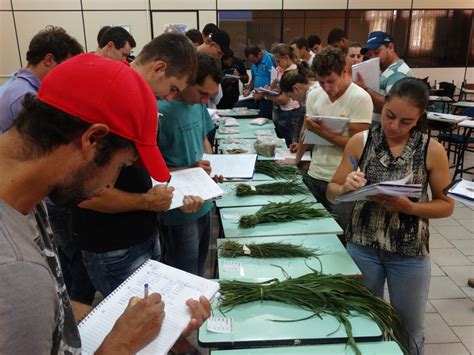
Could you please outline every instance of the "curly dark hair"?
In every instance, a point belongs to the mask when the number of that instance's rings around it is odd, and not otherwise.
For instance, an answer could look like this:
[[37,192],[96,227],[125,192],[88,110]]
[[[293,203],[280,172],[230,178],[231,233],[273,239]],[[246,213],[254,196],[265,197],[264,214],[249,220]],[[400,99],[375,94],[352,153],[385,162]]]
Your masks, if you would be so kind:
[[335,72],[336,74],[341,75],[346,65],[345,57],[342,51],[333,47],[326,47],[320,52],[316,55],[313,61],[311,68],[314,73],[319,76],[326,76],[331,74],[331,72]]

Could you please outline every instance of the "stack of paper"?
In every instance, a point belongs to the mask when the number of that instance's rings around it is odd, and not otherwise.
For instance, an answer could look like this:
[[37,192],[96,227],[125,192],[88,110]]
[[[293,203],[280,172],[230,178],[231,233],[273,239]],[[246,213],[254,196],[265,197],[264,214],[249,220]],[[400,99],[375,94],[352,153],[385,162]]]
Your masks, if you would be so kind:
[[376,57],[360,63],[352,65],[352,79],[355,83],[357,80],[357,74],[359,73],[362,77],[366,85],[370,88],[377,92],[381,91],[380,90],[380,58]]
[[452,114],[433,112],[427,112],[427,115],[428,119],[437,121],[446,122],[450,122],[455,123],[463,121],[469,119],[469,117],[467,116],[454,115]]
[[275,79],[276,81],[278,77],[278,72],[275,67],[272,67],[271,70],[271,81],[272,83]]
[[[189,195],[201,197],[204,200],[211,200],[220,197],[225,193],[206,172],[202,168],[196,167],[198,168],[193,168],[174,171],[170,172],[171,179],[168,184],[168,187],[174,187],[172,202],[169,210],[182,207],[184,197]],[[154,180],[153,180],[153,186],[160,184]]]
[[202,159],[210,161],[212,170],[211,175],[220,175],[226,178],[231,178],[250,179],[253,177],[257,158],[257,154],[204,154]]
[[[275,152],[275,160],[283,160],[287,158],[291,158],[295,159],[296,157],[296,153],[293,153],[291,152],[287,149],[277,149]],[[306,151],[303,155],[301,161],[311,161],[311,158],[310,151]]]
[[254,98],[254,94],[252,90],[249,94],[250,95],[245,96],[242,94],[243,95],[239,95],[238,101],[240,101],[252,99]]
[[367,197],[382,194],[394,196],[404,196],[418,198],[421,196],[422,188],[422,184],[409,184],[406,182],[410,179],[412,175],[410,175],[401,180],[391,181],[387,181],[364,186],[356,190],[339,195],[335,199],[336,202],[350,201],[367,200]]
[[258,88],[257,88],[254,90],[258,93],[264,94],[272,96],[279,96],[280,94],[280,92],[273,90],[262,87]]
[[449,196],[467,205],[474,206],[474,181],[468,181],[463,179],[459,179],[453,183],[451,187],[448,191],[448,196]]
[[[350,120],[345,117],[319,116],[308,116],[314,121],[322,123],[326,129],[332,132],[339,134],[343,134],[349,124]],[[304,133],[303,143],[306,144],[329,145],[333,145],[333,144],[315,133],[310,131],[306,129]]]

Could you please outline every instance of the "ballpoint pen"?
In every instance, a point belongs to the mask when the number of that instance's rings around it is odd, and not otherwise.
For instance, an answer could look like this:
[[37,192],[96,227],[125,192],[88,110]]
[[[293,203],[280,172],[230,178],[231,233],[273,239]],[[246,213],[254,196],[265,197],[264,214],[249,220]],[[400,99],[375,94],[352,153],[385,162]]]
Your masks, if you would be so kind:
[[349,158],[354,171],[358,171],[359,167],[358,169],[358,165],[356,161],[352,155],[349,155]]

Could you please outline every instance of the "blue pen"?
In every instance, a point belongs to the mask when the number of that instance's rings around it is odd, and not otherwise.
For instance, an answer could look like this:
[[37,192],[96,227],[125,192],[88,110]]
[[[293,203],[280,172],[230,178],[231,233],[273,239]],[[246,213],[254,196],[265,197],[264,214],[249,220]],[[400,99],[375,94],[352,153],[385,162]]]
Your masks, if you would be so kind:
[[149,293],[149,286],[147,282],[144,286],[144,298],[147,298]]
[[349,158],[354,171],[357,171],[358,169],[358,165],[356,161],[352,155],[349,155]]

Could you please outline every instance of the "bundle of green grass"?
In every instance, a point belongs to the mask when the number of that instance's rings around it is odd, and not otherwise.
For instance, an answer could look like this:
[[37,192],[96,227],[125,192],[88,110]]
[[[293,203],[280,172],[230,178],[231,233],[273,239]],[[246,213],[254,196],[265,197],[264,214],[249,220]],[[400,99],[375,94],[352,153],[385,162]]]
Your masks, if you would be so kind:
[[[273,301],[295,306],[306,310],[312,313],[309,317],[292,321],[300,321],[315,317],[320,317],[325,314],[335,317],[345,329],[348,339],[347,343],[357,355],[361,355],[353,336],[350,318],[355,312],[376,322],[381,329],[386,340],[394,340],[401,348],[405,354],[409,354],[409,335],[405,326],[399,318],[392,306],[374,295],[371,291],[361,284],[353,277],[339,274],[335,275],[325,275],[311,268],[311,273],[295,278],[288,278],[282,281],[275,279],[260,283],[224,280],[220,282],[220,289],[219,308],[224,313],[239,305],[257,301]],[[277,322],[282,320],[271,320]]]
[[292,165],[283,165],[276,163],[272,161],[257,161],[255,168],[255,172],[263,174],[276,179],[278,178],[288,180],[293,179],[300,174],[298,168]]
[[290,202],[270,203],[262,207],[254,214],[241,216],[239,220],[239,228],[250,228],[262,223],[274,223],[321,218],[325,218],[330,216],[329,212],[323,208],[320,209],[312,207],[312,203],[300,201]]
[[303,194],[308,192],[307,188],[300,182],[293,180],[288,181],[280,182],[263,183],[255,185],[251,185],[242,183],[236,185],[236,195],[239,196],[262,195],[288,195]]
[[226,240],[220,244],[218,248],[221,256],[231,258],[246,256],[256,258],[305,258],[318,257],[323,255],[316,250],[297,245],[288,243],[278,242],[252,243],[244,244],[231,240]]

